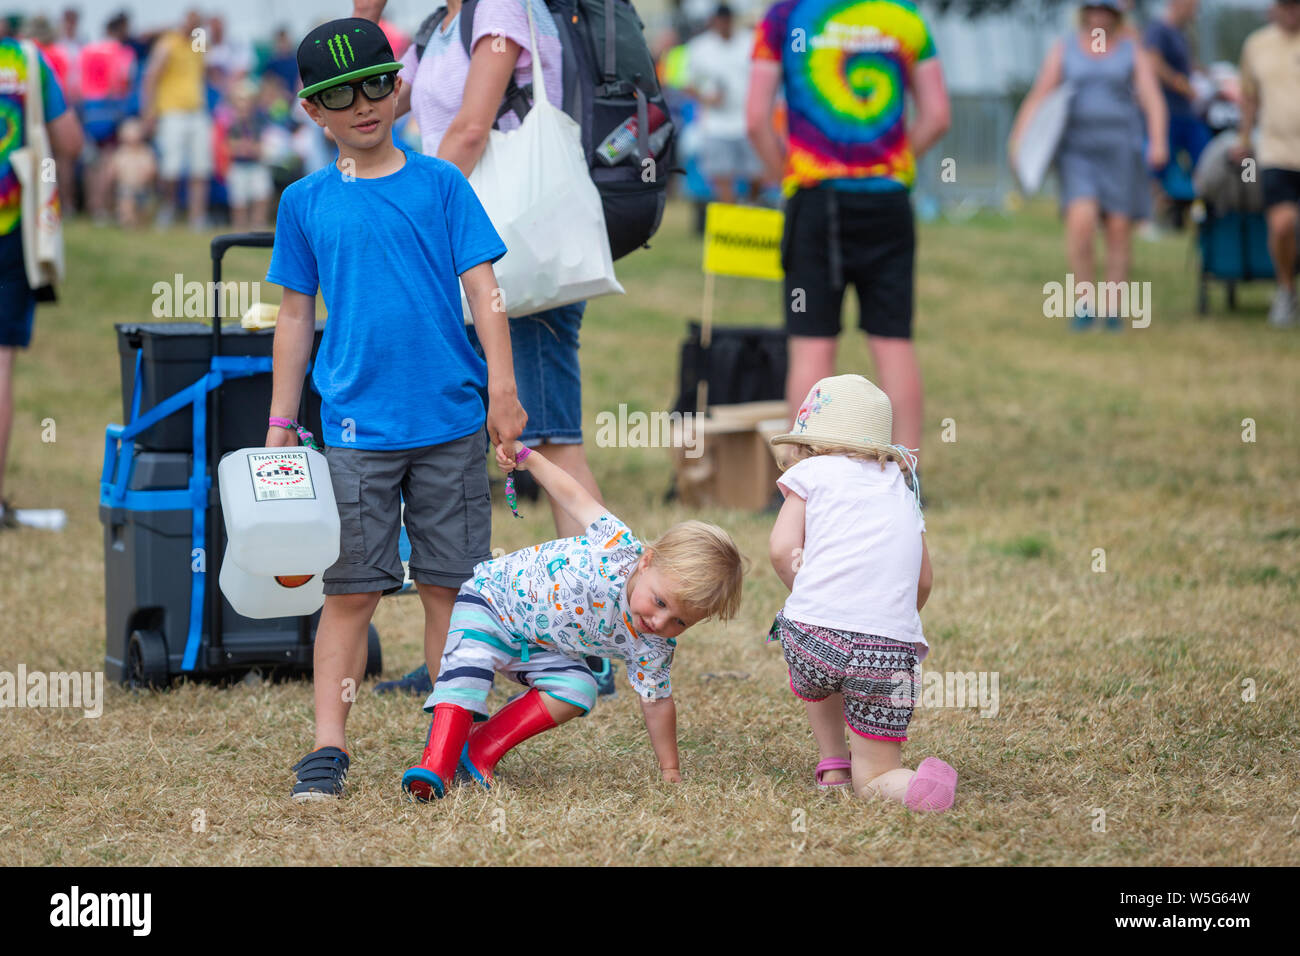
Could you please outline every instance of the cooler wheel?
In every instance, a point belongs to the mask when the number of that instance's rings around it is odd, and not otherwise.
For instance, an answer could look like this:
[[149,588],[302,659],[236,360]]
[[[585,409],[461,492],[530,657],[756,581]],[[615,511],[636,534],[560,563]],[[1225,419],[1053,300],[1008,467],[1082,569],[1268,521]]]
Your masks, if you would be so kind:
[[128,662],[129,684],[132,688],[161,689],[167,687],[169,683],[167,649],[165,641],[158,632],[150,630],[136,630],[130,636],[128,646]]

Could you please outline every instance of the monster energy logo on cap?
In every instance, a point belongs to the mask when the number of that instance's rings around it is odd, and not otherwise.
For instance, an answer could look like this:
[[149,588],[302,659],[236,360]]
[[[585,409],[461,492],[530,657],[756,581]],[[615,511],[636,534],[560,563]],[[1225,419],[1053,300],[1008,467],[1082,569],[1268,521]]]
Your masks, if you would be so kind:
[[328,22],[311,31],[298,46],[297,62],[303,85],[298,97],[307,98],[323,89],[383,73],[396,73],[401,69],[383,32],[374,22],[360,18],[347,18]]
[[328,48],[336,66],[341,69],[347,66],[348,62],[355,60],[355,54],[347,35],[335,33],[328,42]]

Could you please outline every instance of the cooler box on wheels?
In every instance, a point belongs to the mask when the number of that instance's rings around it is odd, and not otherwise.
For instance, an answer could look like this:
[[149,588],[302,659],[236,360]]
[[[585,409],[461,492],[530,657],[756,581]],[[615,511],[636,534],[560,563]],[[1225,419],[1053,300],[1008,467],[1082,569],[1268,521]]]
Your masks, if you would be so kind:
[[[212,327],[199,322],[154,322],[116,325],[121,371],[123,420],[130,421],[137,360],[142,368],[139,418],[165,400],[204,376],[209,370],[212,353]],[[222,454],[242,447],[261,446],[265,440],[272,385],[270,373],[229,380],[222,385],[219,447]],[[192,451],[192,409],[185,407],[141,432],[135,439],[137,447],[149,451],[167,452]],[[271,358],[274,329],[249,330],[233,326],[221,330],[222,355]],[[301,423],[315,435],[320,436],[320,397],[308,377],[304,385]],[[313,362],[322,337],[324,323],[318,320],[312,350]]]
[[[281,673],[310,673],[318,612],[309,616],[254,619],[236,613],[217,587],[225,543],[216,475],[221,456],[241,448],[264,445],[272,383],[270,368],[274,330],[221,329],[219,310],[212,327],[188,321],[117,325],[126,426],[109,426],[99,515],[104,529],[106,602],[106,671],[110,681],[163,688],[175,677],[219,681],[258,667]],[[224,250],[234,246],[270,247],[273,232],[219,236],[212,242],[213,280],[219,283]],[[320,436],[320,398],[307,378],[297,420]],[[366,675],[378,674],[382,666],[378,633],[369,628]],[[169,401],[176,410],[141,429],[131,427]],[[317,322],[311,361],[320,344],[324,323]],[[216,387],[199,384],[220,368]],[[193,387],[199,405],[179,397]],[[194,409],[201,411],[200,431],[194,430]],[[195,594],[203,607],[194,614]]]
[[[1225,159],[1230,168],[1227,182],[1232,183],[1233,197],[1215,199],[1207,196],[1192,210],[1196,223],[1195,244],[1199,262],[1197,306],[1199,315],[1205,315],[1209,308],[1209,281],[1222,281],[1226,286],[1228,309],[1236,309],[1237,283],[1275,279],[1275,272],[1269,249],[1268,226],[1263,210],[1262,185],[1243,181],[1230,157]],[[1200,162],[1212,162],[1209,148]],[[1206,171],[1208,177],[1214,172],[1211,166]],[[1297,262],[1296,274],[1300,274],[1300,262]],[[1296,237],[1300,240],[1300,226]]]
[[1204,218],[1197,225],[1196,240],[1200,263],[1197,305],[1201,316],[1208,312],[1208,282],[1213,279],[1226,283],[1228,308],[1236,309],[1236,283],[1274,278],[1274,270],[1269,252],[1267,224],[1263,214],[1256,212],[1234,211],[1218,212],[1207,202]]

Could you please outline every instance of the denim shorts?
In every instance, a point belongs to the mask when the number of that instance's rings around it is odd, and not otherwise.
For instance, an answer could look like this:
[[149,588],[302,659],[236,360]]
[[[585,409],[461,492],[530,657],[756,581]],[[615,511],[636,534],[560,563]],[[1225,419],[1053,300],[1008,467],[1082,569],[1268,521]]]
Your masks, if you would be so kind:
[[[579,358],[579,333],[586,302],[579,302],[524,317],[509,319],[514,368],[519,401],[529,418],[520,440],[529,447],[545,443],[562,444],[582,444],[581,376]],[[481,355],[481,347],[472,327],[466,328],[472,344]]]
[[754,180],[762,177],[761,163],[744,134],[735,137],[725,136],[701,136],[698,158],[700,170],[708,179],[734,178]]
[[0,346],[26,348],[31,341],[36,300],[27,280],[22,248],[21,229],[16,226],[11,233],[0,237]]

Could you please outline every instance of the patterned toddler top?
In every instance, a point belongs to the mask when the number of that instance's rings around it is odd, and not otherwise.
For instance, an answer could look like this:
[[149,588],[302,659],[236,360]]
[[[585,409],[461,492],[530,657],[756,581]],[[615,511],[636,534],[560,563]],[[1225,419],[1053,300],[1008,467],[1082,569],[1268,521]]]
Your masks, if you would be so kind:
[[676,645],[674,639],[639,633],[632,624],[625,585],[643,551],[643,545],[620,519],[607,512],[593,521],[583,536],[549,541],[477,565],[470,583],[496,610],[505,629],[523,642],[578,658],[589,656],[623,658],[631,685],[641,697],[655,699],[671,696],[670,669]]

